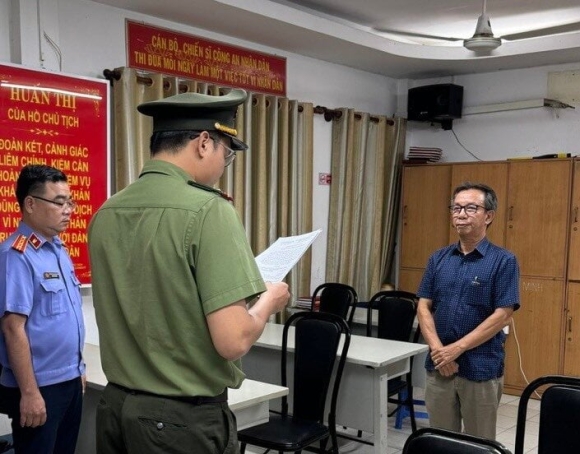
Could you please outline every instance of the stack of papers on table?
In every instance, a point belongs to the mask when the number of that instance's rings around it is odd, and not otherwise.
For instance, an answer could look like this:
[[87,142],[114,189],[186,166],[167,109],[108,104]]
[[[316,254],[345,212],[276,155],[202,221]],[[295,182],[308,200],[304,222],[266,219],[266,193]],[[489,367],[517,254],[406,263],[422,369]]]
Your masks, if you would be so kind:
[[407,156],[407,160],[411,162],[438,162],[442,155],[442,149],[434,147],[419,147],[413,146],[409,148],[409,152]]
[[311,301],[312,301],[310,297],[301,297],[295,300],[295,307],[310,310],[311,306]]

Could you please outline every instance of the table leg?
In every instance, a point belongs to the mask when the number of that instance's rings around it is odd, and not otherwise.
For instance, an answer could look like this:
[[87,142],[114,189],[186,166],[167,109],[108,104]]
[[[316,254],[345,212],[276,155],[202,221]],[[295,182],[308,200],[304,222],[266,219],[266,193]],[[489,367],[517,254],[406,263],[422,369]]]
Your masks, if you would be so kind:
[[388,375],[386,372],[381,374],[380,369],[374,369],[375,379],[373,380],[374,386],[374,402],[376,403],[374,406],[374,454],[383,454],[387,452],[388,415]]

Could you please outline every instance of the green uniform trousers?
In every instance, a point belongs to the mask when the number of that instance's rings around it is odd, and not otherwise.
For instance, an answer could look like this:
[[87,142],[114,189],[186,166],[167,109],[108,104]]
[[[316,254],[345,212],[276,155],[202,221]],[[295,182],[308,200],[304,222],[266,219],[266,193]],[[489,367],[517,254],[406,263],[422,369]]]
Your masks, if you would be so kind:
[[96,425],[96,447],[99,454],[222,454],[237,454],[239,451],[235,416],[229,408],[227,402],[196,405],[179,400],[147,394],[136,393],[108,384],[105,388],[97,408]]

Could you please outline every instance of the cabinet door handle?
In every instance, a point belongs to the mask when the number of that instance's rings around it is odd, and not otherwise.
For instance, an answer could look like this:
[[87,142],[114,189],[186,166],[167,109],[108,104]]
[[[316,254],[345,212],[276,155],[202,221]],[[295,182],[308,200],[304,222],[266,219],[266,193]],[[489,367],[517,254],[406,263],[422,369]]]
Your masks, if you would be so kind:
[[515,207],[511,206],[509,208],[508,216],[508,220],[511,221],[513,220],[513,208]]
[[578,209],[577,205],[574,209],[574,223],[577,223],[578,221]]
[[572,331],[572,317],[568,317],[568,332],[571,333]]

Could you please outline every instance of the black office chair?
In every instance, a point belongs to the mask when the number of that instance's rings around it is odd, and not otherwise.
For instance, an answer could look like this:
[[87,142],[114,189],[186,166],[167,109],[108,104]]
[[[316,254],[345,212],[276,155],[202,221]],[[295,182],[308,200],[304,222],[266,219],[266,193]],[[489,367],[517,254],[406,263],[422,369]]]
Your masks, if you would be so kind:
[[[294,372],[294,381],[292,391],[292,414],[289,413],[288,401],[286,397],[282,398],[282,414],[270,413],[270,420],[266,423],[239,431],[238,438],[241,443],[241,453],[243,454],[247,444],[284,452],[292,451],[299,452],[306,447],[313,450],[312,444],[319,442],[321,447],[315,451],[326,452],[327,440],[331,440],[333,453],[338,453],[338,445],[336,435],[336,407],[339,387],[350,342],[350,330],[345,320],[334,314],[315,312],[300,312],[291,316],[285,324],[283,331],[281,369],[281,384],[288,387],[287,369],[289,326],[295,325]],[[328,419],[325,425],[325,408],[329,389],[332,389]],[[333,372],[338,354],[339,359],[335,375]],[[339,351],[341,336],[344,340]]]
[[339,283],[328,283],[320,284],[315,290],[312,296],[311,311],[315,311],[315,302],[319,297],[319,312],[333,313],[345,319],[351,328],[352,322],[358,300],[357,294],[354,288],[348,285]]
[[434,428],[422,428],[411,434],[406,441],[401,454],[511,454],[511,451],[499,442],[463,433],[455,432],[447,430]]
[[562,376],[553,375],[540,377],[532,382],[524,389],[519,402],[516,430],[515,454],[523,454],[528,401],[532,394],[541,386],[550,385],[542,394],[540,406],[540,418],[538,438],[538,449],[537,454],[580,454],[580,377]]
[[[372,336],[376,331],[376,337],[386,339],[407,342],[418,342],[420,335],[419,326],[413,332],[413,326],[416,315],[418,298],[415,294],[403,291],[382,291],[375,294],[368,303],[367,318],[367,336]],[[398,406],[388,415],[391,416],[397,412],[401,406],[406,406],[409,410],[413,432],[417,430],[413,398],[412,375],[413,359],[411,359],[410,371],[403,377],[394,378],[388,381],[388,401]],[[378,321],[376,329],[373,325],[373,310],[378,312]]]

